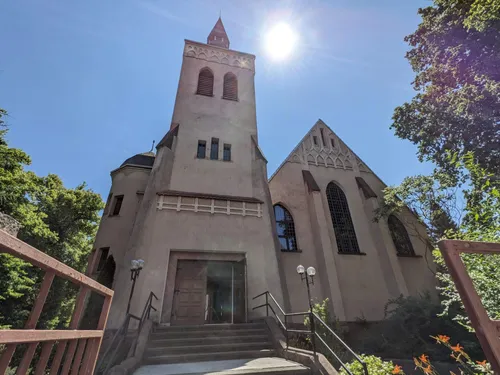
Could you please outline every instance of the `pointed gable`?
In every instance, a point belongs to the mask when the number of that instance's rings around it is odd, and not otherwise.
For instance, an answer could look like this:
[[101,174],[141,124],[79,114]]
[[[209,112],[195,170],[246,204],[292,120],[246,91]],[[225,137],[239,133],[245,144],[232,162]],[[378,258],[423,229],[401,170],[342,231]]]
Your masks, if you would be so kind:
[[330,129],[320,118],[273,174],[270,179],[288,162],[293,163],[306,164],[331,168],[350,170],[358,170],[361,172],[373,173],[359,157]]
[[228,49],[229,47],[229,39],[225,30],[224,26],[220,17],[219,18],[209,35],[207,39],[207,44],[225,48]]

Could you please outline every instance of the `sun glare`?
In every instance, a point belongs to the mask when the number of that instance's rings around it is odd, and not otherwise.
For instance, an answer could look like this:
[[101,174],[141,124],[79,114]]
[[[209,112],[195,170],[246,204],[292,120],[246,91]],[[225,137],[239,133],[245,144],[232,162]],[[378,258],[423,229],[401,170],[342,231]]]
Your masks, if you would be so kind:
[[283,60],[290,56],[294,49],[297,39],[297,37],[295,33],[289,25],[285,23],[279,23],[272,27],[269,31],[266,36],[266,49],[272,59],[277,60]]

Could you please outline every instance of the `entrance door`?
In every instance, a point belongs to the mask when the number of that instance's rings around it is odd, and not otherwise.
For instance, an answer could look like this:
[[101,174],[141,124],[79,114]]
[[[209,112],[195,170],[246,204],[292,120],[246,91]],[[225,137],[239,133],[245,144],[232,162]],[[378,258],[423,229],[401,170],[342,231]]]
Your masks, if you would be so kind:
[[185,260],[179,260],[176,276],[171,325],[190,325],[203,324],[205,321],[205,300],[207,280],[207,261]]

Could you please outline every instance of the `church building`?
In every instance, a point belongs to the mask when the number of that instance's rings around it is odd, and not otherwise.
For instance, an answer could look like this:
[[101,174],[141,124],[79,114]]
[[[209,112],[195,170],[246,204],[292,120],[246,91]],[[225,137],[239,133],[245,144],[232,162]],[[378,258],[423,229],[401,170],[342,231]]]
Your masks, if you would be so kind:
[[[186,40],[177,93],[170,128],[156,147],[156,153],[148,152],[132,156],[111,172],[112,184],[95,243],[95,267],[89,273],[110,272],[111,288],[115,291],[107,328],[118,328],[124,319],[127,311],[139,316],[151,292],[157,295],[155,321],[166,325],[189,325],[246,322],[261,316],[266,309],[254,310],[253,297],[268,290],[287,312],[307,311],[308,306],[307,291],[296,270],[298,265],[316,268],[316,273],[311,291],[314,303],[328,298],[330,308],[340,321],[376,321],[384,318],[384,306],[390,298],[412,295],[435,290],[432,258],[428,249],[424,227],[410,211],[373,222],[373,211],[379,207],[385,185],[323,121],[318,120],[269,179],[264,151],[260,149],[257,129],[254,80],[256,56],[230,49],[230,42],[220,17],[205,43]],[[131,293],[131,262],[139,259],[145,261]]]

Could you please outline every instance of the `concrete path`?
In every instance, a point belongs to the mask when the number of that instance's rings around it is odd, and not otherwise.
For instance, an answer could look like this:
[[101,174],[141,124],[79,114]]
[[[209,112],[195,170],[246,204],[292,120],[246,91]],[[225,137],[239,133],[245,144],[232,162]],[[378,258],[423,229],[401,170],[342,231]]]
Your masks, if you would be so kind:
[[225,375],[235,375],[239,374],[276,372],[291,373],[300,373],[308,371],[308,368],[300,364],[277,357],[266,357],[268,358],[245,359],[218,361],[187,363],[152,365],[143,366],[136,370],[133,375],[176,375],[183,374],[187,375],[200,374]]

